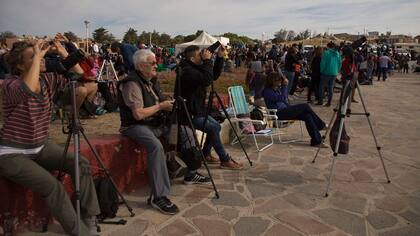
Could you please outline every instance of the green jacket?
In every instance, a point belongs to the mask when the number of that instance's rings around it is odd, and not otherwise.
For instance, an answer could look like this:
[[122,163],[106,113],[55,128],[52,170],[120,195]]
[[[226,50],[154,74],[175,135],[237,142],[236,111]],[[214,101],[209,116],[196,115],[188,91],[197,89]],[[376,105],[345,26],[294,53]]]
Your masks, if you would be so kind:
[[320,67],[321,74],[324,75],[333,76],[337,76],[340,71],[342,61],[341,56],[337,50],[332,49],[328,49],[326,50],[325,50],[322,56]]

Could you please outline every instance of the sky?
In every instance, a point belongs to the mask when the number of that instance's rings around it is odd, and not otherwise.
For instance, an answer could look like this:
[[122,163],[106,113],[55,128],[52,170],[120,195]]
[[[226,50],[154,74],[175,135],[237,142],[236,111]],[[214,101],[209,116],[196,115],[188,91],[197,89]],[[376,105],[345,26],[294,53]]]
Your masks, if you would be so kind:
[[131,27],[139,32],[156,30],[161,33],[167,33],[173,36],[193,34],[198,30],[204,30],[213,35],[218,35],[226,32],[230,32],[248,36],[252,38],[263,39],[272,38],[274,33],[283,28],[299,32],[307,29],[320,33],[343,33],[362,34],[365,30],[383,32],[390,31],[394,34],[406,34],[415,36],[420,34],[420,0],[300,0],[294,1],[274,0],[125,0],[0,0],[0,32],[11,31],[18,35],[25,35],[51,36],[58,32],[72,31],[80,37],[85,37],[86,33],[84,21],[89,21],[89,32],[102,26],[119,38]]

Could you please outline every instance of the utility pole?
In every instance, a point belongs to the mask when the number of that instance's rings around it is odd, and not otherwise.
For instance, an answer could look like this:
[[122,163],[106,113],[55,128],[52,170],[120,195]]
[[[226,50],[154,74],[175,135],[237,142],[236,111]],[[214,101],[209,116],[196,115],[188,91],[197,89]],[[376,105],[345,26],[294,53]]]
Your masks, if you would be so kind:
[[88,25],[90,22],[86,20],[84,22],[86,30],[85,46],[85,52],[88,52],[89,47],[88,44],[89,33],[88,32]]

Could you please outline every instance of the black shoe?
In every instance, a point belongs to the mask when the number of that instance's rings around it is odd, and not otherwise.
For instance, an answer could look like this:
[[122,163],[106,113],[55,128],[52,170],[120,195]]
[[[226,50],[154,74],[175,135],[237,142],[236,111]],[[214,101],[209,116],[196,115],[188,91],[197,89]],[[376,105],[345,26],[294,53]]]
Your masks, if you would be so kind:
[[210,182],[210,178],[208,177],[206,177],[197,172],[193,175],[184,177],[184,184],[188,185],[197,184],[206,184]]
[[160,211],[164,214],[170,215],[174,215],[179,212],[179,210],[177,206],[171,202],[168,198],[164,196],[165,197],[156,198],[151,201],[151,203],[152,207],[153,207]]

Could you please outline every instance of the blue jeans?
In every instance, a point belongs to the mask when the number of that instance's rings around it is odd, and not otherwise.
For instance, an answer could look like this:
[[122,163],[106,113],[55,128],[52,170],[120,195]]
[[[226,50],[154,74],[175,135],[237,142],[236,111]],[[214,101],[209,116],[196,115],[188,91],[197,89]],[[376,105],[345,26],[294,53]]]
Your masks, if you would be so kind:
[[378,75],[378,79],[379,81],[382,74],[383,80],[384,82],[387,78],[388,68],[380,68]]
[[330,104],[331,104],[333,93],[334,84],[336,76],[325,75],[321,75],[321,81],[319,89],[319,103],[322,103],[323,101],[324,95],[324,91],[325,87],[327,87],[328,95],[328,99],[327,103]]
[[205,119],[206,118],[202,116],[200,117],[194,117],[192,121],[195,128],[207,134],[205,142],[202,150],[205,157],[211,154],[211,148],[214,148],[221,162],[228,162],[230,159],[229,155],[226,152],[221,142],[220,135],[221,127],[220,125],[213,117],[209,116],[205,124],[205,127],[203,127],[203,123]]
[[289,95],[292,88],[295,76],[295,72],[285,71],[284,70],[284,74],[288,80],[288,93]]

